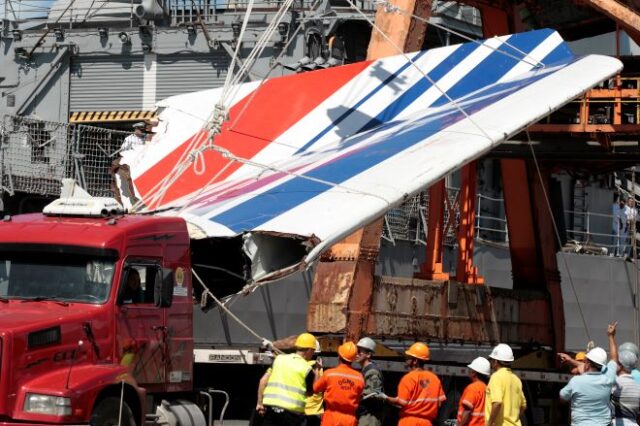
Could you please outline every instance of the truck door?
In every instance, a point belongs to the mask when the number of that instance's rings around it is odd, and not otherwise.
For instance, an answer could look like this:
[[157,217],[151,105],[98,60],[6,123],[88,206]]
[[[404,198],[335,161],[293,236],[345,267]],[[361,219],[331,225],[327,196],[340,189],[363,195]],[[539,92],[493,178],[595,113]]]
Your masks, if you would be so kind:
[[120,358],[120,363],[128,367],[140,385],[151,385],[150,390],[155,390],[152,385],[156,384],[162,386],[166,381],[166,366],[168,361],[167,344],[168,340],[164,309],[157,307],[154,303],[154,285],[156,274],[161,273],[160,261],[142,260],[130,260],[125,263],[118,294],[118,302],[120,313],[117,320],[117,353]]

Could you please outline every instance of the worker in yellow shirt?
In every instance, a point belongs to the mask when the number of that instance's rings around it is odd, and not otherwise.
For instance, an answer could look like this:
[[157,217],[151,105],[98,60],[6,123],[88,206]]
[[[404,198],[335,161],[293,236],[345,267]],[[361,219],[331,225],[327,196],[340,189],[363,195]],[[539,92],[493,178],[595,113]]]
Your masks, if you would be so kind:
[[[306,398],[305,413],[306,422],[305,426],[320,426],[323,412],[324,412],[323,403],[323,393],[316,393]],[[321,349],[320,343],[316,340],[316,349],[313,358],[308,363],[315,372],[315,374],[318,378],[323,375],[322,360],[320,357]]]
[[520,380],[510,369],[511,364],[514,360],[512,349],[507,344],[498,344],[492,351],[489,357],[491,362],[491,366],[494,371],[487,386],[485,404],[485,414],[486,426],[521,426],[520,417],[524,414],[526,407],[526,400],[522,388],[522,384]]

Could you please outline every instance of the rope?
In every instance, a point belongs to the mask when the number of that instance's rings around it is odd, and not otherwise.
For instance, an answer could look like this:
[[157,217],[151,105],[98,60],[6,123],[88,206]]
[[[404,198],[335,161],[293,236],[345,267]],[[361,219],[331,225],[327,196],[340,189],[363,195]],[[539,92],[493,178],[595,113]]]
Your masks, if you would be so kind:
[[193,275],[202,287],[203,293],[206,297],[211,297],[220,308],[228,315],[233,319],[243,328],[262,343],[265,347],[270,348],[274,352],[278,354],[282,354],[283,352],[277,348],[273,347],[273,342],[261,336],[248,326],[231,311],[216,296],[209,290],[193,268],[191,270]]
[[[385,198],[377,194],[368,192],[361,190],[344,186],[338,183],[316,178],[299,173],[292,172],[282,168],[249,160],[235,155],[228,150],[215,145],[209,145],[198,150],[200,155],[207,150],[211,150],[219,153],[225,158],[231,160],[214,177],[195,194],[191,195],[185,205],[178,212],[182,212],[187,206],[191,204],[194,198],[202,194],[212,182],[216,180],[233,162],[238,162],[268,171],[286,174],[286,175],[307,180],[334,188],[340,189],[348,193],[355,193],[376,198],[380,200],[385,204],[387,208],[391,208],[391,202]],[[180,175],[175,175],[171,180],[167,182],[167,187],[177,180]],[[158,198],[158,197],[151,197],[150,204]],[[187,168],[183,165],[182,170]]]
[[439,86],[436,82],[415,63],[398,45],[363,12],[358,6],[354,4],[352,0],[346,0],[356,11],[359,14],[401,55],[434,87],[460,112],[480,131],[483,136],[490,140],[493,140],[486,131],[454,100],[443,90]]
[[[549,199],[546,188],[540,169],[528,128],[526,132],[528,143],[542,190],[549,215],[550,215],[556,239],[559,247],[562,247],[562,241]],[[591,338],[583,310],[578,297],[568,263],[564,256],[560,256],[563,260],[564,265],[568,275],[571,288],[576,300],[579,314],[588,340],[590,341]]]
[[[198,153],[192,153],[196,148],[203,144],[202,133],[198,137],[194,138],[181,156],[179,160],[166,177],[156,184],[149,192],[149,196],[147,202],[150,204],[160,204],[169,188],[186,170],[187,161],[194,163],[194,172],[197,176],[206,173],[206,165],[202,156],[198,157]],[[224,105],[224,101],[230,89],[230,85],[232,81],[234,69],[237,61],[240,47],[253,5],[254,0],[250,0],[243,22],[237,45],[229,68],[227,74],[220,99],[209,118],[205,123],[204,127],[208,132],[208,137],[204,139],[204,143],[208,142],[214,134],[220,133],[222,125],[227,118],[227,111]],[[200,159],[200,168],[198,165],[197,159]],[[134,207],[139,207],[140,202]]]
[[[229,99],[233,100],[237,94],[238,89],[237,85],[244,73],[254,65],[256,59],[262,52],[266,46],[268,41],[273,35],[278,25],[293,2],[293,0],[288,0],[281,7],[276,16],[264,32],[249,56],[237,73],[235,78],[231,80],[234,64],[233,60],[237,59],[238,50],[241,43],[238,43],[227,77],[221,98],[210,116],[205,122],[203,128],[207,130],[207,138],[203,139],[202,133],[192,140],[176,164],[166,177],[159,182],[148,192],[147,204],[160,204],[169,188],[186,170],[189,163],[195,163],[193,150],[200,150],[203,145],[207,144],[212,145],[213,137],[228,117],[224,102]],[[293,40],[292,36],[277,57],[282,57]],[[206,166],[203,161],[202,167],[193,171],[197,174],[205,174]],[[255,95],[255,90],[251,98],[241,112],[242,114]],[[296,33],[300,31],[303,24],[302,21],[296,29]],[[267,77],[276,67],[272,66]],[[136,207],[144,207],[140,202]],[[232,94],[230,87],[235,87]],[[244,33],[241,32],[240,39]],[[248,15],[244,15],[246,20]],[[264,84],[264,80],[259,87]],[[318,0],[313,4],[317,4]]]
[[195,174],[199,176],[204,174],[206,171],[206,166],[205,164],[203,152],[199,150],[192,152],[193,156],[193,169]]
[[277,30],[278,26],[282,21],[285,15],[295,0],[286,0],[282,5],[270,23],[266,30],[262,33],[261,38],[257,41],[256,45],[245,60],[241,68],[233,81],[233,92],[230,96],[231,103],[235,98],[240,88],[239,84],[245,73],[254,65],[257,58],[261,56],[264,50]]
[[148,204],[161,204],[162,201],[168,189],[184,172],[190,163],[194,161],[195,157],[191,155],[196,146],[201,145],[201,141],[206,135],[201,131],[196,137],[192,139],[188,146],[183,152],[179,160],[169,173],[152,187],[148,194]]
[[228,150],[214,145],[211,149],[222,154],[222,156],[241,163],[266,170],[285,174],[289,176],[303,179],[322,184],[334,188],[341,189],[349,193],[355,193],[376,198],[384,202],[389,207],[391,206],[391,202],[385,198],[377,194],[371,193],[353,188],[346,187],[340,184],[321,179],[316,178],[302,174],[297,173],[284,169],[256,162],[236,156]]
[[[281,51],[263,79],[255,90],[251,94],[247,102],[244,104],[242,109],[234,119],[232,123],[228,126],[231,131],[243,115],[259,91],[263,86],[275,68],[281,65],[280,60],[288,49],[291,44],[295,39],[295,36],[302,30],[305,20],[301,19],[295,30],[289,36],[287,43],[283,46]],[[315,0],[313,4],[310,6],[310,10],[314,10],[320,0]]]
[[239,55],[240,50],[244,36],[252,10],[254,2],[254,0],[249,0],[242,24],[240,33],[236,42],[235,50],[225,78],[225,82],[222,89],[222,93],[218,101],[210,118],[207,122],[207,130],[208,128],[210,138],[214,135],[220,133],[223,123],[227,120],[228,112],[225,103],[228,93],[231,88],[231,83],[234,79],[234,72]]
[[[229,80],[230,84],[228,88],[224,91],[223,96],[220,101],[220,104],[225,104],[229,98],[232,102],[235,97],[239,89],[238,85],[250,68],[252,68],[256,60],[262,53],[266,47],[269,41],[276,31],[278,26],[293,3],[294,0],[286,0],[282,4],[265,30],[261,35],[256,44],[242,64],[235,76]],[[237,56],[238,49],[240,44],[237,45],[236,54]],[[233,90],[233,95],[230,94]]]
[[[226,165],[215,174],[206,184],[202,186],[198,192],[189,197],[185,203],[178,212],[178,214],[182,213],[185,209],[189,207],[193,201],[197,198],[207,189],[209,185],[216,181],[233,163],[233,161],[229,161]],[[202,153],[199,155],[203,156]],[[204,161],[203,164],[204,166]]]
[[227,73],[223,87],[222,95],[219,102],[219,105],[223,105],[227,93],[230,88],[230,84],[233,79],[233,75],[236,64],[238,60],[240,50],[244,36],[245,31],[248,24],[249,18],[253,8],[254,0],[250,0],[247,7],[238,39],[236,43],[234,54]]

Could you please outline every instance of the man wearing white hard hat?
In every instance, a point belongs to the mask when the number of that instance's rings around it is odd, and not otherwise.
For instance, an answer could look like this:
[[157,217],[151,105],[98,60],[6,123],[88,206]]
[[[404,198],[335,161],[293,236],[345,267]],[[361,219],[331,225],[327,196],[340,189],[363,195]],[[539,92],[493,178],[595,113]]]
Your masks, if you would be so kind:
[[492,351],[489,357],[491,361],[491,365],[494,372],[491,376],[487,388],[485,403],[485,421],[487,426],[501,426],[505,425],[514,426],[521,426],[520,417],[523,415],[526,408],[526,400],[522,388],[522,384],[520,380],[511,370],[510,366],[514,360],[514,356],[511,347],[505,344],[498,344]]
[[[609,403],[611,396],[612,389],[615,383],[617,370],[617,364],[614,360],[607,362],[607,353],[602,347],[595,347],[586,354],[584,362],[585,373],[572,378],[559,394],[561,399],[571,403],[571,426],[592,425],[610,425],[612,416]],[[609,339],[615,334],[615,323],[608,326]]]
[[485,426],[485,404],[486,384],[491,374],[490,362],[484,357],[475,358],[468,366],[469,371],[469,375],[471,382],[464,390],[460,399],[457,421],[457,426]]
[[361,371],[365,380],[365,387],[363,393],[363,398],[360,403],[357,412],[358,422],[358,426],[381,426],[383,421],[384,413],[384,402],[379,398],[370,396],[375,395],[384,394],[384,383],[382,373],[372,358],[376,348],[376,344],[374,340],[368,337],[363,337],[357,343],[358,354],[356,360],[362,367]]

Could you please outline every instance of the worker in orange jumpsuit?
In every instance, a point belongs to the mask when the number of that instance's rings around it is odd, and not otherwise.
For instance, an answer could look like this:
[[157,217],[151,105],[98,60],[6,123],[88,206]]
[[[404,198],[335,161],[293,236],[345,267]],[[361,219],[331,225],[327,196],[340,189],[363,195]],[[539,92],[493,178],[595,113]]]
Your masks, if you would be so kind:
[[473,360],[469,365],[467,365],[471,382],[464,390],[460,398],[457,422],[457,426],[485,426],[485,404],[486,384],[491,374],[491,368],[490,363],[486,358],[478,357]]
[[350,366],[357,357],[357,346],[352,342],[347,342],[338,347],[339,363],[337,367],[326,370],[321,377],[317,377],[313,387],[314,393],[323,392],[325,411],[322,417],[321,426],[357,426],[356,412],[364,387],[364,379],[361,373]]
[[446,399],[440,380],[434,373],[424,369],[425,362],[429,360],[429,347],[425,344],[417,341],[405,352],[406,358],[406,366],[409,371],[401,380],[398,386],[398,397],[390,397],[383,394],[379,396],[392,404],[400,407],[400,418],[398,426],[432,426],[433,422],[437,417],[439,408]]

